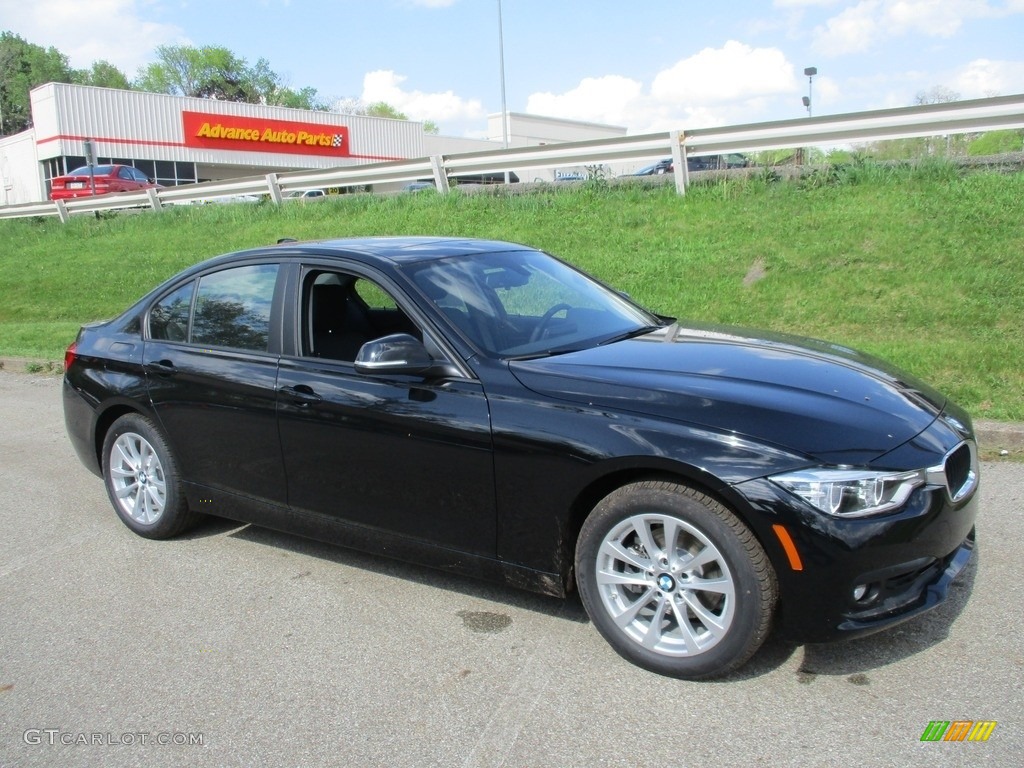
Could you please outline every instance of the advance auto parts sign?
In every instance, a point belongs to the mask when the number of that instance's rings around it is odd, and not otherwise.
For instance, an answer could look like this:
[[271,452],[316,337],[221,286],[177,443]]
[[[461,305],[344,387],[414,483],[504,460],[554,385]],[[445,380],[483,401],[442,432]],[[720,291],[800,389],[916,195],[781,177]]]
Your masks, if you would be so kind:
[[349,130],[347,126],[337,126],[183,111],[185,145],[189,147],[221,150],[283,153],[338,157],[349,157]]

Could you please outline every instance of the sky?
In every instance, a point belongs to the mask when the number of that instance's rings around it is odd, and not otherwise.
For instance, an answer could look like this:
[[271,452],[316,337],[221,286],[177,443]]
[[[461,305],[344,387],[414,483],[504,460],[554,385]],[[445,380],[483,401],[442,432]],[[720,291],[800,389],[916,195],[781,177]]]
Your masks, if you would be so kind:
[[[965,99],[1024,93],[1024,0],[662,0],[247,0],[0,0],[0,30],[12,31],[33,44],[60,49],[78,69],[105,58],[133,78],[161,45],[221,46],[252,63],[263,57],[291,88],[314,87],[324,101],[385,101],[416,120],[434,120],[443,135],[487,137],[488,115],[502,110],[502,58],[507,110],[623,126],[632,134],[807,117],[801,98],[809,95],[814,116],[912,105],[919,94],[940,89]],[[812,83],[803,73],[809,66],[818,68]]]

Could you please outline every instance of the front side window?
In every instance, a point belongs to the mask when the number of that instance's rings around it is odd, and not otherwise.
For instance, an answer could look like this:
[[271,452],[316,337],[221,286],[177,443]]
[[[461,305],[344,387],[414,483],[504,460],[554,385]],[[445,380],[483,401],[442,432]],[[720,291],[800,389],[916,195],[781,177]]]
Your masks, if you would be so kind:
[[198,287],[192,325],[191,342],[195,344],[267,352],[269,344],[271,307],[279,265],[253,265],[225,270],[201,277]]
[[351,362],[355,360],[361,346],[367,342],[393,333],[408,333],[422,339],[421,330],[400,307],[388,291],[373,281],[351,274],[325,271],[308,273],[304,294],[303,355]]

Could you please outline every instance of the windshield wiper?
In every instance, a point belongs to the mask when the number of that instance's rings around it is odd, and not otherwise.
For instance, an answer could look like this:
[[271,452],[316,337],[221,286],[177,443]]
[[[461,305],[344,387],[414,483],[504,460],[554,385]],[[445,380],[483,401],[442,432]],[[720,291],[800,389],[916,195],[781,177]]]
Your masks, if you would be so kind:
[[665,325],[647,325],[611,337],[600,342],[597,346],[603,346],[636,337],[641,336],[666,327]]

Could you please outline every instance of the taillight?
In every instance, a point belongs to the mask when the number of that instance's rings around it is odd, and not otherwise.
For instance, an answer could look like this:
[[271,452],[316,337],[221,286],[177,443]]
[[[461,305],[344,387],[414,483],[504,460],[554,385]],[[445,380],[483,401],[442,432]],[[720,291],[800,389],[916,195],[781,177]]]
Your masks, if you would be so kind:
[[77,348],[77,341],[71,344],[67,349],[64,356],[64,370],[68,371],[76,358]]

